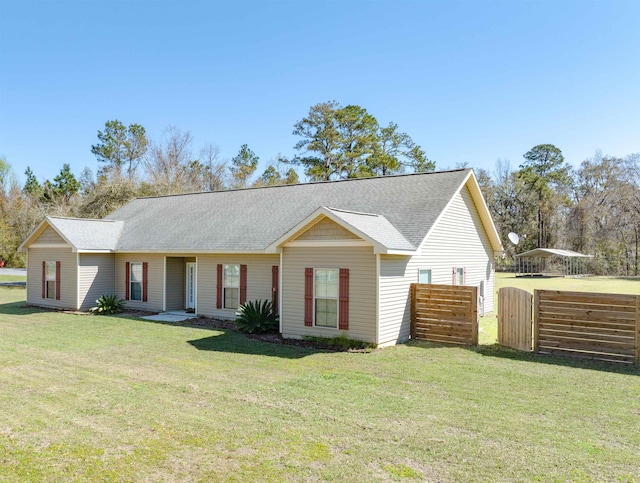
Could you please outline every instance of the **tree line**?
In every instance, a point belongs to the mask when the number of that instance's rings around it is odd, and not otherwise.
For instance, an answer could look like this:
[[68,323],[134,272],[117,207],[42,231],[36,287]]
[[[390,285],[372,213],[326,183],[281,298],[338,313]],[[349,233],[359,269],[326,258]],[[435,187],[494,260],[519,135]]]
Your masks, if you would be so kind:
[[107,121],[103,129],[97,131],[97,142],[88,149],[97,159],[99,168],[96,173],[87,167],[76,176],[66,163],[52,180],[40,180],[30,166],[25,170],[26,182],[20,187],[11,166],[5,158],[0,158],[0,255],[9,265],[24,266],[24,255],[17,252],[18,246],[46,215],[86,218],[101,218],[136,197],[164,195],[300,183],[299,170],[311,181],[395,174],[409,170],[416,172],[435,170],[435,162],[429,160],[422,149],[393,122],[383,127],[366,109],[354,105],[342,106],[333,100],[311,106],[307,115],[294,124],[293,134],[300,138],[294,147],[297,154],[289,158],[279,154],[270,161],[262,174],[257,173],[260,157],[246,144],[242,145],[235,156],[227,160],[222,159],[216,145],[210,143],[196,151],[191,133],[172,126],[167,127],[157,139],[150,139],[143,125],[133,123],[128,125],[116,119]]
[[[99,168],[95,174],[87,167],[77,177],[66,163],[52,180],[41,181],[28,166],[25,185],[19,186],[8,160],[0,157],[0,255],[12,266],[24,265],[24,256],[16,251],[19,245],[46,215],[101,218],[136,197],[299,183],[299,169],[307,180],[315,181],[433,171],[437,166],[414,141],[393,122],[383,127],[366,109],[356,105],[341,106],[335,100],[311,106],[307,115],[293,124],[293,134],[298,137],[293,158],[276,154],[261,174],[257,173],[260,157],[245,143],[231,159],[222,160],[215,144],[208,144],[196,151],[191,133],[170,125],[155,141],[149,138],[143,126],[110,119],[97,134],[97,143],[87,148],[97,159]],[[505,248],[504,256],[497,260],[497,268],[509,269],[514,254],[538,247],[565,248],[592,255],[590,271],[596,274],[640,276],[640,153],[614,158],[598,152],[575,168],[566,161],[560,149],[552,144],[540,144],[524,153],[522,162],[514,170],[508,160],[498,160],[493,171],[477,169],[476,176]],[[517,247],[510,243],[507,236],[512,231],[521,236]]]
[[[640,275],[640,154],[632,154],[622,157],[603,155],[600,151],[574,168],[566,162],[560,149],[553,145],[545,144],[536,146],[523,155],[524,161],[514,171],[507,160],[498,160],[493,174],[483,169],[476,171],[480,186],[504,245],[504,257],[498,260],[498,267],[509,268],[515,254],[539,247],[568,249],[594,256],[588,262],[588,270],[594,274],[632,276]],[[507,239],[511,231],[521,236],[517,247]]]

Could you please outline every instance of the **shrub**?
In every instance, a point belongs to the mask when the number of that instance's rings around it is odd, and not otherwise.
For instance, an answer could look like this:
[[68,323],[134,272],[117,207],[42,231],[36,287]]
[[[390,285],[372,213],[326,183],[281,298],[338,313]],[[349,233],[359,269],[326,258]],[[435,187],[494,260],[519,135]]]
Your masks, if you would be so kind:
[[90,309],[90,312],[103,315],[110,314],[115,314],[123,311],[125,301],[114,294],[109,295],[102,295],[96,300],[97,306]]
[[262,301],[258,300],[248,302],[240,306],[236,314],[236,325],[239,330],[245,333],[258,333],[275,332],[278,328],[278,316],[273,313],[273,307],[271,301],[267,300]]

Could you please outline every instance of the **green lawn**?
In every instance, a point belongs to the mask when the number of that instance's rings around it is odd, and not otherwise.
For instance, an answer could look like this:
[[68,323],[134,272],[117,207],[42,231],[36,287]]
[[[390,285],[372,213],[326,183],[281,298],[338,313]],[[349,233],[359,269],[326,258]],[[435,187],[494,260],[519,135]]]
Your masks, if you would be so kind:
[[[533,293],[535,289],[612,293],[640,294],[640,277],[593,277],[575,278],[553,277],[515,277],[513,273],[496,273],[496,290],[495,299],[497,304],[497,291],[503,287],[516,287]],[[494,344],[497,340],[497,319],[494,313],[489,316],[481,318],[480,323],[479,340],[480,344]]]
[[473,350],[418,342],[367,353],[332,353],[263,343],[230,331],[172,326],[119,317],[82,316],[24,308],[24,289],[0,288],[0,481],[442,481],[640,481],[640,368],[538,357],[488,346]]
[[0,282],[25,282],[26,280],[26,276],[22,276],[4,275],[0,275]]

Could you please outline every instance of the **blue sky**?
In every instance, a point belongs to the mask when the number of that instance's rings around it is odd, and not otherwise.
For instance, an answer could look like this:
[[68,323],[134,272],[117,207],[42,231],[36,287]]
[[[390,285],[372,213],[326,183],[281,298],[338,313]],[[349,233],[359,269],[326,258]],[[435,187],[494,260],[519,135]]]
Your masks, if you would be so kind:
[[310,105],[330,100],[363,106],[383,124],[394,121],[443,169],[465,162],[471,166],[493,170],[497,158],[508,159],[516,169],[524,153],[536,144],[551,143],[560,148],[569,162],[578,164],[599,149],[605,154],[622,156],[640,151],[640,2],[631,0],[591,1],[302,1],[220,2],[176,1],[0,1],[0,150],[23,183],[25,167],[30,166],[41,180],[55,176],[66,162],[77,175],[85,166],[97,171],[98,164],[90,149],[107,119],[142,124],[152,139],[157,139],[168,124],[192,132],[195,153],[208,142],[218,145],[222,158],[232,158],[245,142],[261,158],[261,170],[279,153],[292,157],[297,138],[292,135],[293,123],[307,115]]

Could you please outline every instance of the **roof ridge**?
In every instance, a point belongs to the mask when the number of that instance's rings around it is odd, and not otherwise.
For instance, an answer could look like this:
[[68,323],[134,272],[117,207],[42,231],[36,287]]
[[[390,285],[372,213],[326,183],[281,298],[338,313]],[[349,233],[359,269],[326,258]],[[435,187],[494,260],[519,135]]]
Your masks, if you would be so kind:
[[253,186],[249,187],[228,189],[209,191],[201,191],[149,196],[136,197],[135,200],[140,200],[166,198],[183,196],[200,195],[209,195],[217,193],[242,192],[267,189],[288,188],[300,186],[305,186],[337,183],[354,182],[368,180],[380,180],[404,177],[423,176],[433,175],[466,171],[472,171],[472,168],[458,168],[438,171],[411,173],[403,173],[391,175],[361,177],[332,180],[326,180],[312,181],[290,184],[286,184],[262,186]]

